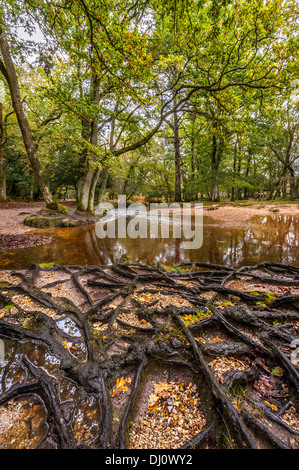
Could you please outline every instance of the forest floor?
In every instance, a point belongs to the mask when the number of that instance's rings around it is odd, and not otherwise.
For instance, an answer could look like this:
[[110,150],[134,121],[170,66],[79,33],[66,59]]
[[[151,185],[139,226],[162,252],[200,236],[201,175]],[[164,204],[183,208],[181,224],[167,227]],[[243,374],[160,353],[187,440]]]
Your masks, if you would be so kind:
[[0,383],[0,448],[50,448],[215,449],[220,448],[299,449],[299,364],[298,360],[299,328],[299,268],[270,262],[238,269],[203,263],[185,263],[172,267],[152,267],[139,263],[120,263],[114,265],[82,267],[78,266],[62,266],[42,267],[34,264],[28,271],[0,271],[0,336],[4,341],[4,359]]
[[[13,202],[11,203],[0,204],[0,250],[14,249],[33,246],[50,242],[48,237],[43,237],[43,229],[30,228],[22,223],[26,216],[34,214],[44,207],[44,203],[38,202],[31,203],[27,202]],[[245,223],[255,216],[276,214],[287,215],[299,215],[299,201],[291,204],[284,201],[280,201],[276,203],[258,201],[254,204],[246,205],[229,204],[229,203],[222,204],[204,205],[203,214],[207,216],[217,224],[225,225],[225,226]],[[76,201],[68,200],[66,201],[58,201],[66,205],[73,213],[76,209]],[[194,215],[194,209],[190,210]]]

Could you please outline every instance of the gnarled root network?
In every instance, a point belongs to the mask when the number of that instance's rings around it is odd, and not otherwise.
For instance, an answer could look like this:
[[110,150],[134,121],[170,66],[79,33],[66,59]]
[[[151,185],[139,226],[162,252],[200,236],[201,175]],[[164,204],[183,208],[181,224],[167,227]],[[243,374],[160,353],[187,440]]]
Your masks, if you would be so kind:
[[1,271],[0,276],[0,336],[4,351],[0,380],[0,448],[38,447],[48,448],[299,448],[299,374],[297,349],[299,345],[299,268],[278,263],[266,263],[238,269],[198,262],[167,267],[121,262],[110,266],[60,266],[42,267],[34,264],[31,269],[22,271]]

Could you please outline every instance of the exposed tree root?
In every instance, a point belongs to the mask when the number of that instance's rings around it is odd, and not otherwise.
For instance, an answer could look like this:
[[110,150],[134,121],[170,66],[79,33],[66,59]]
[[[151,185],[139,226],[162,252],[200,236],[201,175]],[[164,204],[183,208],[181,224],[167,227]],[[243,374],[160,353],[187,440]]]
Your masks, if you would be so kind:
[[[46,409],[46,430],[39,437],[38,448],[125,448],[133,446],[130,435],[133,423],[138,432],[138,424],[148,407],[152,421],[152,432],[159,437],[159,429],[155,429],[155,407],[150,408],[154,385],[161,383],[167,390],[167,383],[195,383],[199,396],[200,415],[206,418],[201,429],[193,415],[189,425],[184,424],[185,414],[171,430],[182,434],[180,448],[299,448],[299,360],[295,349],[299,347],[299,296],[296,291],[299,285],[299,268],[278,263],[266,263],[238,269],[204,263],[185,263],[166,269],[159,265],[155,267],[121,261],[114,266],[53,266],[45,269],[37,265],[26,271],[9,271],[0,273],[0,336],[5,346],[5,360],[1,367],[0,411],[5,413],[6,407],[25,397],[37,397]],[[22,435],[14,446],[2,436],[0,427],[0,447],[22,447]],[[169,406],[169,422],[177,422],[175,407]],[[200,431],[192,434],[192,426]],[[178,404],[180,410],[186,407]]]

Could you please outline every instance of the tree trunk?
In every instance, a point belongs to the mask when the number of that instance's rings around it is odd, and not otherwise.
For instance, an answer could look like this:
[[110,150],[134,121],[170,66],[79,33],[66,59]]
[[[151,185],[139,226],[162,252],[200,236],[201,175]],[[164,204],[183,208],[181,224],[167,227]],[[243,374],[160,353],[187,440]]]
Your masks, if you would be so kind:
[[1,131],[0,152],[0,202],[6,202],[7,198],[6,191],[6,182],[5,161],[5,149],[7,138],[7,130],[6,125],[3,118],[3,106],[1,102],[0,105],[0,127]]
[[211,166],[211,194],[210,198],[212,202],[218,202],[219,200],[218,187],[218,174],[222,151],[221,142],[217,147],[217,140],[215,135],[213,135],[212,144]]
[[[237,157],[236,150],[236,145],[235,147],[234,156],[233,165],[234,181],[235,184],[236,168],[236,161]],[[235,186],[232,186],[231,191],[231,201],[235,201]]]
[[165,119],[165,121],[171,129],[174,135],[174,150],[175,156],[174,160],[175,164],[175,193],[174,198],[175,202],[181,202],[181,157],[180,148],[179,125],[179,121],[178,116],[176,110],[173,114],[174,120],[173,125],[169,120]]
[[6,176],[5,172],[2,172],[1,168],[0,170],[0,203],[2,202],[6,202],[7,198],[6,191]]
[[[241,172],[241,158],[239,154],[238,158],[238,162],[237,173],[240,180]],[[236,192],[237,198],[237,200],[241,200],[241,189],[239,186],[237,189],[237,194]]]
[[100,171],[99,169],[96,169],[94,173],[92,182],[90,186],[89,194],[88,207],[88,212],[93,212],[94,210],[94,209],[95,189],[99,179]]
[[[88,211],[93,213],[94,207],[94,195],[96,184],[97,184],[100,172],[98,168],[95,167],[96,155],[91,151],[91,159],[84,163],[86,166],[85,173],[80,179],[78,183],[78,211],[84,212]],[[90,137],[90,142],[93,146],[97,146],[98,140],[98,120],[95,118],[91,124]],[[95,103],[99,104],[99,80],[94,76],[92,80],[91,87],[91,93],[92,99]]]
[[[247,180],[249,175],[251,159],[252,157],[251,153],[252,153],[251,147],[248,152],[248,158],[246,164],[246,174],[245,172],[246,182]],[[248,199],[248,189],[249,188],[245,187],[244,192],[244,198],[245,200]]]
[[101,189],[98,201],[98,204],[102,204],[107,184],[109,173],[109,169],[110,168],[106,167],[104,169],[104,175],[103,177]]
[[294,169],[290,166],[289,165],[290,179],[290,195],[291,199],[295,199],[296,197],[297,190],[296,185],[296,180],[295,173]]
[[[39,161],[35,153],[35,146],[33,136],[23,108],[19,86],[14,64],[10,52],[4,29],[3,26],[0,30],[0,48],[4,63],[1,60],[0,69],[4,76],[8,84],[14,110],[16,114],[18,122],[22,135],[27,155],[33,170],[34,176],[47,207],[53,209],[57,209],[58,205],[54,201],[50,191],[47,186],[42,175]],[[3,24],[3,18],[0,18],[2,26]]]
[[175,202],[181,202],[181,159],[180,146],[179,129],[179,125],[177,112],[174,112],[174,130],[173,128],[174,136],[175,160]]
[[30,199],[33,200],[34,198],[34,176],[32,172],[30,172]]
[[[110,136],[109,141],[109,147],[111,152],[113,151],[115,143],[114,142],[115,129],[116,119],[115,115],[116,115],[119,109],[119,101],[116,101],[114,112],[115,114],[111,122]],[[108,180],[109,172],[109,167],[105,165],[104,170],[104,175],[103,177],[101,189],[99,197],[98,204],[102,204]]]

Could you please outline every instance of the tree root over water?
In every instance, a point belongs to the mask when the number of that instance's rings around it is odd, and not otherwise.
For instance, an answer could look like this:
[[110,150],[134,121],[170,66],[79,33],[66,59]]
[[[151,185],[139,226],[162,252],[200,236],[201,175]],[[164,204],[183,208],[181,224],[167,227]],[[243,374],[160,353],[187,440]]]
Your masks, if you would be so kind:
[[[238,269],[198,262],[180,264],[168,269],[159,265],[152,267],[139,263],[126,263],[121,260],[114,266],[58,266],[43,267],[36,265],[25,271],[8,271],[0,273],[0,337],[4,345],[5,355],[0,378],[0,447],[23,447],[22,434],[12,441],[1,428],[1,418],[12,405],[24,399],[38,399],[44,412],[44,424],[42,431],[34,426],[34,407],[29,416],[30,426],[29,435],[39,436],[38,448],[126,448],[135,446],[132,436],[143,432],[140,424],[147,412],[147,419],[152,419],[151,432],[159,441],[159,428],[155,414],[162,411],[149,406],[149,400],[153,400],[157,384],[167,388],[168,384],[195,384],[199,399],[198,416],[205,417],[201,427],[196,421],[196,415],[191,417],[195,432],[186,431],[183,414],[177,425],[177,408],[169,406],[168,429],[182,437],[174,440],[176,448],[299,448],[299,364],[297,350],[299,346],[299,268],[277,263],[266,263]],[[144,448],[153,446],[148,433],[142,439]],[[161,435],[161,447],[171,441]]]

